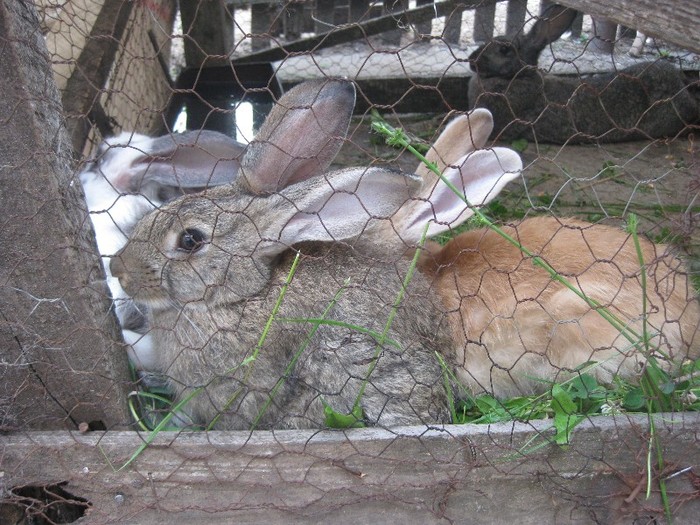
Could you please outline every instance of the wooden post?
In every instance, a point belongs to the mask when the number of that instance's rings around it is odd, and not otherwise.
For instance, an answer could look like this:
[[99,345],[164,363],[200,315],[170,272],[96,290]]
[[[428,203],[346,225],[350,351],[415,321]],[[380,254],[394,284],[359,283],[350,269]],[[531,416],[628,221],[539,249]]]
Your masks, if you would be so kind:
[[126,426],[130,419],[126,405],[128,378],[126,351],[118,343],[120,337],[114,316],[108,313],[110,302],[81,191],[71,168],[71,146],[63,119],[60,100],[33,2],[0,0],[0,86],[3,102],[0,106],[0,197],[3,245],[0,255],[0,429],[77,429],[82,422],[93,428],[116,428]]
[[611,21],[605,19],[601,19],[597,17],[593,17],[594,38],[591,41],[591,49],[602,54],[609,54],[614,51],[615,39],[617,31],[617,24]]
[[522,32],[524,26],[527,10],[527,0],[509,0],[507,4],[506,25],[506,35],[510,37]]
[[398,26],[404,22],[405,22],[406,18],[401,16],[401,12],[408,9],[408,0],[385,0],[384,5],[384,14],[391,15],[398,12],[396,19],[395,29],[392,29],[382,34],[382,41],[386,44],[393,47],[399,47],[404,30]]
[[287,40],[296,40],[300,38],[303,31],[304,21],[304,5],[302,1],[294,1],[286,3],[282,13],[283,17],[282,18],[284,30],[284,35]]
[[473,38],[475,42],[480,43],[486,42],[492,38],[494,33],[495,3],[491,3],[476,8],[475,12]]
[[327,32],[333,27],[334,22],[335,0],[316,0],[315,5],[314,30],[316,34],[319,34]]
[[232,51],[233,33],[233,28],[229,12],[220,1],[203,1],[193,0],[180,3],[183,32],[185,36],[185,58],[188,68],[200,67],[210,56],[225,58]]
[[349,13],[350,22],[354,22],[366,19],[369,17],[370,5],[370,0],[350,0],[350,15]]
[[457,4],[454,9],[446,18],[445,27],[443,35],[443,39],[449,44],[458,44],[460,40],[462,21],[463,8]]
[[[415,22],[413,25],[417,40],[418,39],[428,39],[431,33],[432,27],[432,19],[426,19],[421,21]],[[434,3],[434,0],[416,0],[416,6],[420,6],[427,5]]]
[[270,36],[276,32],[275,29],[279,22],[277,15],[278,8],[275,4],[271,5],[259,3],[255,3],[251,5],[251,19],[252,49],[254,52],[266,49],[271,47]]

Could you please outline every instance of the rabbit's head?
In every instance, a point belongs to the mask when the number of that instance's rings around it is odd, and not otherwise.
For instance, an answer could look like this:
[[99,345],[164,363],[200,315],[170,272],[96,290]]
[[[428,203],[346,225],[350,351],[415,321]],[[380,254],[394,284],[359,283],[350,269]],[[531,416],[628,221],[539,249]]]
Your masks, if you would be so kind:
[[419,178],[379,169],[346,169],[319,176],[328,167],[343,144],[354,105],[355,91],[352,83],[339,80],[321,80],[301,84],[284,95],[268,117],[242,159],[240,175],[232,185],[208,190],[201,194],[185,196],[151,213],[138,223],[127,245],[112,262],[112,270],[129,294],[156,310],[201,301],[211,305],[223,301],[239,301],[254,296],[267,284],[275,258],[292,245],[308,241],[339,241],[357,236],[372,217],[390,214],[421,184]]
[[131,363],[139,370],[153,370],[157,361],[147,324],[145,309],[130,299],[110,271],[108,259],[122,248],[134,226],[146,213],[186,192],[199,191],[208,186],[232,182],[236,176],[244,146],[221,134],[209,131],[191,131],[186,133],[153,138],[138,134],[125,132],[117,136],[108,138],[100,145],[97,156],[86,167],[80,176],[99,251],[102,256],[108,284],[127,347]]
[[535,23],[528,33],[511,38],[499,36],[479,47],[469,56],[470,68],[483,78],[495,77],[504,78],[511,78],[537,67],[539,56],[546,46],[558,39],[570,26],[578,13],[573,10],[553,3]]

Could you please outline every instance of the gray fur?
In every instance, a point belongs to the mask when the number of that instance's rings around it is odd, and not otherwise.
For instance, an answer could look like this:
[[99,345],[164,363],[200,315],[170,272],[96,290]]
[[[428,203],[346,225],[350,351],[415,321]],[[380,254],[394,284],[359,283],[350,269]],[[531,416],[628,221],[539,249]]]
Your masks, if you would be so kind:
[[[361,235],[370,219],[391,216],[422,184],[419,177],[376,168],[346,169],[321,175],[284,148],[293,147],[274,137],[294,134],[318,169],[330,162],[347,130],[349,118],[338,118],[339,110],[333,100],[344,106],[354,90],[349,82],[323,81],[306,83],[283,97],[280,106],[306,107],[290,119],[275,111],[265,123],[258,139],[242,160],[242,176],[231,186],[183,197],[140,220],[128,244],[112,262],[112,270],[129,294],[149,306],[161,371],[168,376],[178,401],[200,386],[204,389],[183,409],[196,424],[207,425],[217,418],[217,429],[286,428],[320,428],[324,426],[324,401],[340,412],[350,412],[378,347],[373,337],[347,327],[321,325],[275,394],[270,395],[295,355],[304,345],[313,324],[281,321],[286,318],[319,318],[348,278],[350,283],[325,317],[382,333],[409,266],[406,260],[384,254],[381,247],[359,253],[344,243]],[[387,337],[399,346],[384,343],[360,404],[367,424],[387,425],[443,423],[449,421],[442,371],[434,352],[448,353],[452,343],[441,309],[434,303],[425,277],[414,274]],[[303,255],[278,315],[254,362],[242,364],[254,351],[275,304],[296,252]],[[199,249],[188,253],[177,246],[183,230],[202,232],[206,240]],[[316,125],[323,133],[304,133]]]
[[567,30],[576,15],[576,11],[553,4],[527,34],[513,39],[498,37],[480,47],[469,56],[471,68],[478,74],[470,80],[468,96],[470,107],[484,107],[492,112],[495,124],[493,137],[503,140],[522,138],[558,144],[584,142],[614,142],[661,137],[674,137],[699,120],[698,99],[690,92],[682,72],[670,63],[663,61],[641,63],[618,71],[581,78],[554,76],[537,69],[538,58],[542,50]]

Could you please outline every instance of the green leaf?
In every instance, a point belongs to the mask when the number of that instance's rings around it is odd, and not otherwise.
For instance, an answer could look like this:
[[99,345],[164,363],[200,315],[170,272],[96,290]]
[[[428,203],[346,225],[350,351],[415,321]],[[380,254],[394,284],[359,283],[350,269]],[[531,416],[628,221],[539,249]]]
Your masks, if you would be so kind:
[[332,407],[322,400],[324,407],[325,421],[325,425],[330,428],[340,429],[355,428],[363,428],[366,426],[363,420],[362,408],[358,405],[354,407],[350,414],[343,414],[334,410]]
[[636,387],[629,391],[625,396],[623,402],[623,406],[628,410],[636,411],[641,409],[645,406],[646,402],[646,397],[641,387]]
[[659,388],[662,393],[667,395],[671,395],[676,389],[676,384],[672,381],[670,380],[659,384]]
[[517,139],[511,142],[511,147],[516,151],[520,153],[524,152],[527,149],[528,145],[528,141],[525,139],[520,138],[522,139]]
[[577,407],[567,392],[560,386],[560,385],[556,384],[552,386],[552,398],[551,407],[554,412],[554,426],[556,430],[555,442],[560,445],[567,445],[570,441],[571,433],[574,427],[578,425],[584,418],[576,413]]
[[594,377],[588,374],[582,374],[572,379],[569,385],[572,399],[580,399],[585,400],[595,396],[593,395],[601,390],[600,387]]
[[554,384],[552,388],[552,402],[551,406],[555,413],[562,413],[568,415],[575,413],[577,407],[568,392],[567,392],[558,384]]

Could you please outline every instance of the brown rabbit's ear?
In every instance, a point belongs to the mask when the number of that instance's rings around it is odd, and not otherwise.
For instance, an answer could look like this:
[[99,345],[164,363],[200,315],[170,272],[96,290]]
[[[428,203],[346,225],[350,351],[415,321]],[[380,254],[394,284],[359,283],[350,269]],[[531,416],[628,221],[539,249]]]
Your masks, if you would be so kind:
[[[471,152],[444,170],[443,177],[461,192],[472,206],[482,206],[497,196],[506,184],[519,176],[522,169],[522,162],[518,154],[508,148],[493,148]],[[421,198],[408,201],[396,215],[393,221],[402,241],[409,243],[416,243],[420,240],[426,223],[430,223],[428,235],[433,236],[458,226],[474,214],[461,197],[454,192],[442,181],[437,181],[432,185],[423,185],[420,193]]]
[[555,41],[563,35],[569,28],[578,14],[576,10],[557,4],[551,4],[545,11],[533,26],[527,35],[520,42],[531,48],[541,51],[549,44]]
[[[426,154],[426,159],[437,166],[438,171],[442,173],[447,166],[456,164],[458,160],[473,151],[484,147],[493,129],[493,119],[491,114],[487,109],[477,108],[465,115],[461,115],[451,120],[439,136]],[[426,182],[437,179],[435,174],[421,161],[416,170],[416,174],[422,177]]]
[[351,81],[323,79],[300,84],[282,96],[265,121],[256,137],[249,145],[242,162],[242,173],[248,188],[255,193],[272,193],[325,171],[329,166],[341,148],[347,133],[355,102],[355,88]]

